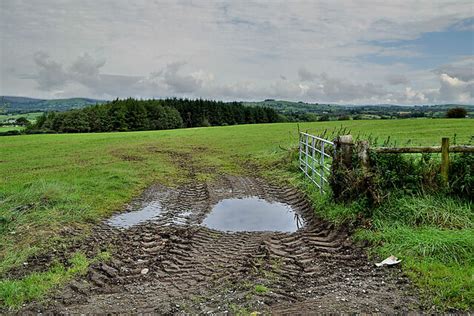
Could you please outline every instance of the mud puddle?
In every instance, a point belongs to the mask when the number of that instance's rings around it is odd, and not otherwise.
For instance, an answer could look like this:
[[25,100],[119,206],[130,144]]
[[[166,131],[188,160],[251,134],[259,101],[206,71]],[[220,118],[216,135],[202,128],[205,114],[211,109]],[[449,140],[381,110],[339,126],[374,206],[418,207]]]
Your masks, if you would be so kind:
[[158,201],[153,201],[143,208],[139,210],[118,214],[112,217],[106,221],[107,224],[113,227],[126,229],[139,224],[156,219],[161,215],[162,209],[161,203]]
[[246,231],[269,231],[294,232],[304,225],[299,215],[295,213],[291,206],[285,203],[277,202],[270,202],[257,197],[248,197],[246,198],[237,198],[225,199],[221,201],[214,206],[211,212],[205,219],[202,225],[209,228],[218,230],[231,232]]

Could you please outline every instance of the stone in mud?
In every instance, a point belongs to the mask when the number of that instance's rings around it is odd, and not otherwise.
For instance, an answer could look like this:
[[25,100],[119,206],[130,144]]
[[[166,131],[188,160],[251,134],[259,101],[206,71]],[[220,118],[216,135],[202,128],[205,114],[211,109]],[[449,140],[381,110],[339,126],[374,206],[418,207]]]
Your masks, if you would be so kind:
[[147,268],[145,268],[141,270],[141,274],[144,275],[146,275],[149,271],[149,269]]

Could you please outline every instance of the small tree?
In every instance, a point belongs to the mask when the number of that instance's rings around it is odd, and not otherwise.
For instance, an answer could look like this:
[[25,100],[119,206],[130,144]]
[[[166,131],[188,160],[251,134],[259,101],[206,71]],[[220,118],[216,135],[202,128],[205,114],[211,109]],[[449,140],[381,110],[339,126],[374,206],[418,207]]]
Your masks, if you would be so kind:
[[447,111],[446,116],[448,118],[464,118],[467,116],[467,112],[466,109],[459,107],[457,108],[452,108]]
[[15,124],[21,126],[26,126],[30,124],[29,120],[24,117],[20,117],[16,119]]
[[319,117],[318,121],[329,121],[330,119],[331,118],[327,115],[322,115],[324,116]]
[[338,119],[340,121],[346,120],[350,120],[352,118],[348,115],[341,115],[343,116],[339,116]]

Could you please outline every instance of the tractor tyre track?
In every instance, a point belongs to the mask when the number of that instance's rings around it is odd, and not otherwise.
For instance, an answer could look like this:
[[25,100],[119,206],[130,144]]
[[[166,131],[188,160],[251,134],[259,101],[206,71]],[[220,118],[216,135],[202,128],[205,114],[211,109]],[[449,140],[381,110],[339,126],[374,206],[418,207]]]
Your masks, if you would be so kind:
[[[163,207],[161,216],[153,221],[140,224],[127,229],[117,229],[104,223],[96,227],[95,232],[87,242],[95,249],[102,248],[114,249],[112,259],[91,266],[86,276],[75,280],[43,303],[31,304],[26,310],[59,313],[98,313],[102,312],[131,313],[157,312],[161,314],[192,313],[236,314],[247,311],[257,311],[278,314],[311,314],[317,312],[376,312],[391,313],[404,312],[418,309],[417,300],[409,295],[411,287],[398,269],[376,269],[362,250],[352,244],[347,229],[335,226],[316,217],[311,205],[302,193],[296,190],[268,184],[264,180],[248,177],[223,176],[218,182],[193,182],[176,189],[170,189],[157,185],[151,187],[127,207],[129,211],[158,201]],[[223,199],[248,197],[254,196],[268,200],[288,203],[298,213],[304,226],[294,233],[272,232],[245,232],[227,233],[199,226],[214,205]],[[264,290],[257,291],[257,284]]]

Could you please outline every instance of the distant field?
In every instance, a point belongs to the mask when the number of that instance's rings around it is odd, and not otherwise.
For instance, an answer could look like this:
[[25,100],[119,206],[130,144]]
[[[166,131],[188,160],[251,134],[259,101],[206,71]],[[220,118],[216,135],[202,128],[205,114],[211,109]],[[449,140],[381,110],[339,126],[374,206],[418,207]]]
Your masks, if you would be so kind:
[[44,113],[42,112],[31,112],[33,113],[18,114],[10,115],[6,115],[4,114],[0,115],[0,124],[3,122],[7,121],[9,119],[16,119],[20,117],[24,117],[28,119],[31,122],[35,122],[37,118],[38,117]]
[[7,126],[0,126],[0,132],[4,132],[14,130],[19,130],[23,129],[23,127]]
[[[281,149],[297,145],[297,123],[272,124],[248,125],[122,133],[32,135],[0,137],[0,274],[9,268],[21,264],[30,255],[48,246],[55,235],[65,226],[78,227],[87,227],[117,210],[134,196],[138,194],[147,186],[156,181],[172,186],[186,180],[186,174],[180,169],[179,164],[193,162],[198,177],[205,178],[213,177],[218,173],[241,174],[252,168],[253,163],[275,166],[286,153]],[[353,135],[362,134],[376,136],[381,140],[389,137],[401,144],[439,145],[442,136],[455,137],[458,144],[471,142],[474,132],[474,120],[464,119],[409,119],[403,120],[382,120],[300,123],[299,128],[316,134],[326,129],[336,129],[342,126],[351,129]]]

